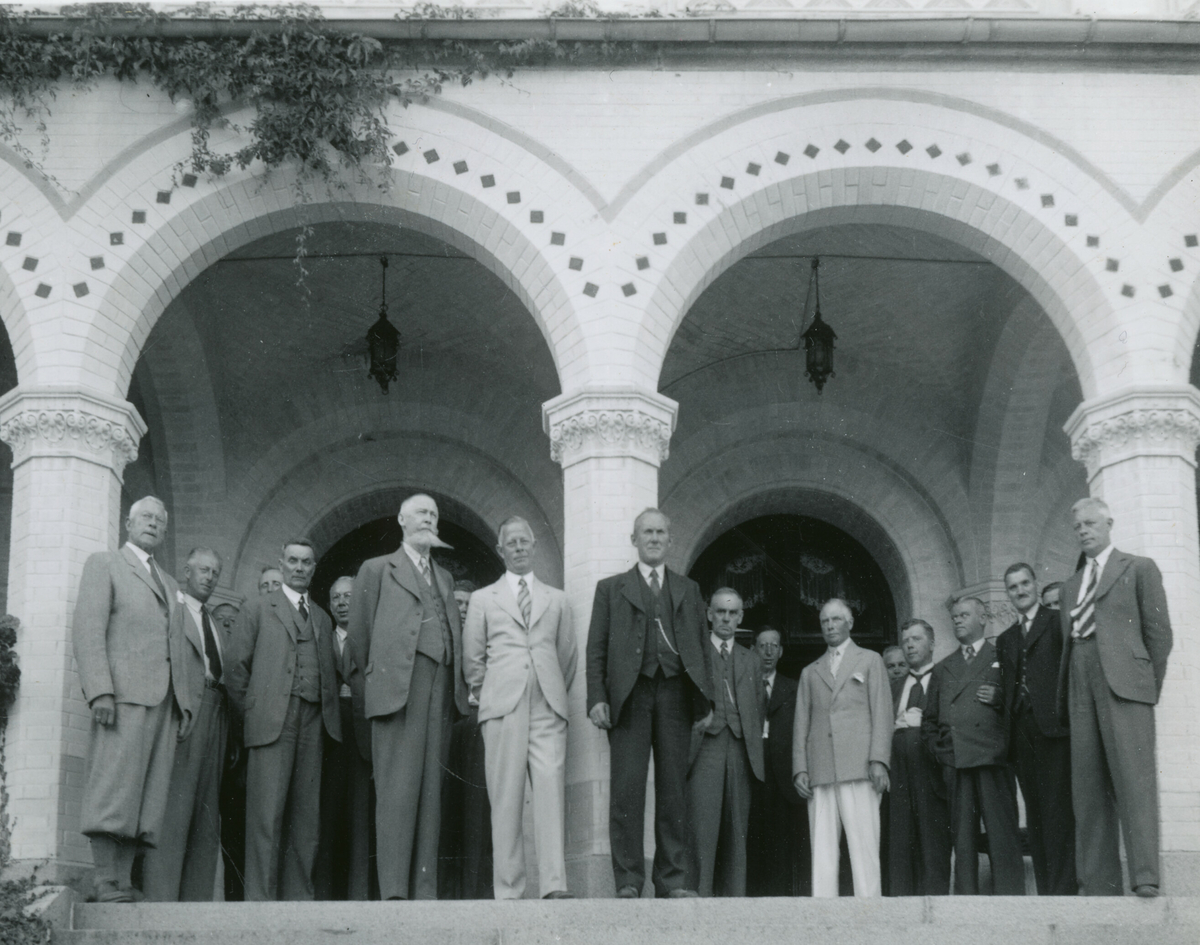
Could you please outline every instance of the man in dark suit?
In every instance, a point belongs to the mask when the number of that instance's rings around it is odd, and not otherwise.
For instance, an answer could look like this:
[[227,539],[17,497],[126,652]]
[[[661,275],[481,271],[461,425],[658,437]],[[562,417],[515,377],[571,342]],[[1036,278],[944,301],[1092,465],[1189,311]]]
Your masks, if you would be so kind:
[[167,804],[177,738],[185,738],[192,722],[182,636],[171,620],[178,590],[175,581],[159,569],[152,553],[164,540],[169,519],[163,503],[153,496],[134,502],[126,519],[127,543],[117,552],[98,552],[88,557],[82,573],[73,622],[73,647],[81,685],[92,714],[91,737],[85,776],[80,832],[89,837],[94,861],[96,896],[100,902],[132,902],[132,866],[140,846],[157,845]]
[[438,509],[434,499],[421,493],[404,500],[398,516],[404,541],[397,552],[365,561],[355,579],[347,640],[356,665],[364,668],[364,715],[371,720],[371,752],[376,788],[376,854],[381,897],[385,899],[437,899],[438,859],[443,774],[447,759],[453,707],[465,715],[469,709],[463,672],[461,625],[450,574],[429,556],[433,547],[447,547],[437,537]]
[[[220,784],[220,846],[223,865],[224,901],[242,901],[244,896],[245,824],[245,775],[246,763],[241,720],[237,713],[226,711],[226,744]],[[226,602],[211,608],[211,616],[224,633],[223,639],[230,641],[229,653],[232,652],[233,634],[240,608],[234,604]]]
[[1059,615],[1040,604],[1036,579],[1030,565],[1018,562],[1005,569],[1005,590],[1018,615],[1018,620],[996,639],[1001,669],[1004,706],[1010,720],[1010,757],[1024,797],[1029,840],[1038,894],[1044,895],[1078,895],[1075,865],[1075,832],[1071,793],[1069,728],[1058,715],[1057,693],[1063,643]]
[[334,621],[334,649],[342,739],[338,742],[326,733],[322,762],[320,838],[314,872],[315,898],[323,900],[368,900],[370,891],[370,805],[371,771],[369,748],[369,727],[363,714],[361,677],[346,644],[354,578],[343,576],[334,581],[329,594],[330,608]]
[[178,594],[171,621],[189,644],[184,649],[189,695],[195,718],[190,734],[176,748],[167,810],[158,847],[147,850],[143,863],[143,890],[147,899],[154,901],[213,901],[220,846],[219,789],[225,749],[227,706],[222,678],[224,661],[230,654],[231,636],[211,615],[206,605],[218,582],[222,566],[220,557],[210,548],[194,548],[189,554],[183,570],[186,588]]
[[942,765],[949,789],[955,860],[954,892],[960,895],[978,895],[978,840],[980,818],[986,827],[995,895],[1024,895],[1024,863],[1019,843],[1017,807],[1012,776],[1007,766],[1008,725],[1002,697],[1000,665],[994,645],[983,637],[987,619],[985,605],[977,598],[962,598],[954,604],[950,613],[960,647],[935,666],[930,677],[922,723],[922,735],[929,749]]
[[324,733],[340,741],[341,725],[330,615],[310,600],[307,592],[315,566],[314,548],[307,539],[292,539],[283,545],[280,566],[284,581],[282,588],[248,602],[239,615],[230,665],[226,671],[229,696],[244,721],[243,738],[248,753],[245,897],[248,901],[309,900],[314,898],[313,869],[319,838],[320,786]]
[[711,597],[707,615],[712,627],[707,655],[715,698],[713,715],[706,725],[697,725],[692,736],[691,763],[687,781],[689,816],[695,836],[696,862],[694,887],[701,896],[744,897],[747,867],[746,848],[752,782],[764,780],[762,721],[760,712],[761,668],[756,654],[736,644],[734,639],[743,615],[742,597],[730,588],[719,588]]
[[933,665],[934,633],[932,626],[924,620],[911,619],[901,627],[901,642],[909,671],[891,684],[895,717],[891,761],[889,872],[890,883],[889,896],[948,895],[950,886],[951,842],[950,817],[946,783],[939,763],[929,751],[922,738],[921,729]]
[[656,509],[646,509],[635,519],[632,537],[639,561],[630,571],[604,579],[597,584],[587,646],[587,699],[590,719],[597,727],[609,731],[611,774],[609,826],[615,885],[619,898],[639,898],[645,882],[643,834],[646,783],[652,746],[655,764],[655,851],[652,879],[658,897],[687,897],[697,895],[688,886],[690,851],[686,787],[692,724],[712,714],[712,687],[703,650],[707,635],[704,602],[696,583],[664,566],[670,542],[670,520]]
[[1085,498],[1073,506],[1074,528],[1087,562],[1081,571],[1063,583],[1060,615],[1064,646],[1059,682],[1060,705],[1065,699],[1070,721],[1072,792],[1076,823],[1076,868],[1085,895],[1120,895],[1123,889],[1117,828],[1123,829],[1131,885],[1140,897],[1159,895],[1159,827],[1154,708],[1162,688],[1173,638],[1161,575],[1153,560],[1116,551],[1110,543],[1112,520],[1107,505],[1097,498]]
[[747,871],[746,894],[751,897],[809,895],[811,883],[811,866],[806,805],[792,784],[792,744],[798,682],[776,671],[783,652],[779,631],[765,624],[756,635],[755,649],[760,661],[760,714],[763,720],[763,781],[752,780],[750,818],[747,841]]

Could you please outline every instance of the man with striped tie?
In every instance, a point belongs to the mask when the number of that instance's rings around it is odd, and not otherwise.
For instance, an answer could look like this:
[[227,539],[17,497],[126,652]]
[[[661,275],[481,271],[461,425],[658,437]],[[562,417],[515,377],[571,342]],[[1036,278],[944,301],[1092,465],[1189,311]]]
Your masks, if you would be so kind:
[[526,883],[525,846],[522,825],[527,775],[532,792],[532,819],[541,898],[571,898],[567,890],[565,860],[565,770],[567,750],[568,693],[577,665],[577,649],[565,593],[541,582],[533,574],[534,537],[529,522],[515,515],[500,525],[497,548],[507,571],[496,583],[472,594],[463,635],[464,671],[467,684],[478,703],[485,753],[485,775],[490,804],[494,865],[494,894],[496,899],[522,899]]
[[1165,676],[1172,635],[1161,574],[1153,560],[1116,551],[1109,540],[1113,521],[1107,505],[1099,498],[1085,498],[1073,505],[1074,528],[1086,560],[1083,568],[1063,584],[1061,618],[1064,646],[1059,682],[1060,708],[1069,712],[1073,801],[1076,819],[1076,868],[1084,895],[1120,895],[1123,889],[1117,826],[1123,831],[1131,886],[1139,896],[1150,898],[1159,895],[1159,826],[1154,711]]

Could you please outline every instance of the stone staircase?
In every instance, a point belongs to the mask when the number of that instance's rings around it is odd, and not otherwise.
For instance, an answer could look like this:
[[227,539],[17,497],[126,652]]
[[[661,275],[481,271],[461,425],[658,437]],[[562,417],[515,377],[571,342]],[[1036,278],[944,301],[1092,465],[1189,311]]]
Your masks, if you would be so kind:
[[565,901],[372,903],[170,904],[105,905],[77,903],[54,932],[54,945],[743,945],[825,945],[951,945],[1200,945],[1200,899],[950,897],[870,900],[773,899],[636,901],[597,899]]

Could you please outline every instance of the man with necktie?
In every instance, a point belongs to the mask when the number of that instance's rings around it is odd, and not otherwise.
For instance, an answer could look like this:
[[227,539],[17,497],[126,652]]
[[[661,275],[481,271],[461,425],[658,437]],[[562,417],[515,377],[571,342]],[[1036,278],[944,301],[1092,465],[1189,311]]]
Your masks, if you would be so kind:
[[761,664],[760,715],[763,721],[763,781],[750,781],[751,793],[750,821],[747,838],[747,870],[746,893],[750,897],[807,895],[811,890],[811,853],[809,845],[806,805],[795,789],[792,780],[793,729],[798,682],[776,670],[784,651],[779,631],[766,624],[756,634],[755,650]]
[[322,761],[320,838],[314,873],[315,898],[323,900],[367,900],[369,896],[371,771],[369,749],[369,728],[362,712],[361,677],[346,644],[354,578],[343,576],[335,580],[329,591],[330,612],[334,620],[334,651],[342,740],[338,742],[326,734]]
[[279,564],[284,581],[281,588],[248,602],[239,615],[231,660],[226,670],[229,696],[244,719],[244,742],[248,753],[245,897],[247,901],[313,900],[313,868],[319,840],[321,773],[324,735],[341,740],[341,725],[330,615],[309,599],[308,589],[315,567],[314,549],[308,539],[298,538],[284,543]]
[[227,709],[223,678],[223,660],[230,647],[230,634],[212,618],[207,603],[219,580],[223,563],[214,550],[197,547],[190,552],[183,570],[185,589],[177,594],[177,605],[171,617],[188,644],[184,649],[190,701],[195,718],[190,733],[176,748],[167,809],[158,846],[147,850],[143,862],[143,890],[147,899],[154,901],[212,901],[220,851],[219,789],[225,750]]
[[1002,675],[1004,707],[1010,721],[1010,757],[1024,798],[1030,850],[1039,895],[1077,895],[1074,816],[1071,795],[1069,726],[1059,717],[1057,701],[1058,675],[1061,667],[1063,642],[1059,615],[1040,604],[1036,580],[1031,565],[1017,562],[1006,569],[1004,576],[1005,589],[1019,619],[995,640]]
[[692,726],[712,713],[713,690],[703,647],[708,646],[705,605],[697,583],[664,566],[670,543],[670,520],[657,509],[646,509],[635,518],[631,539],[639,558],[632,570],[600,580],[596,587],[587,646],[587,701],[591,723],[609,732],[611,774],[609,830],[617,898],[639,898],[645,883],[644,830],[645,796],[651,749],[654,759],[656,849],[652,871],[653,888],[658,897],[695,898],[696,890],[688,888],[691,854],[686,787]]
[[371,723],[371,753],[376,789],[376,857],[382,899],[437,899],[438,861],[442,785],[448,750],[453,706],[463,715],[469,710],[463,673],[461,626],[451,575],[430,557],[433,547],[449,547],[437,537],[438,507],[430,495],[418,494],[403,500],[398,517],[404,537],[397,552],[365,561],[355,579],[347,641],[356,666],[363,667],[364,715]]
[[850,638],[854,617],[846,601],[833,597],[820,610],[820,624],[828,652],[804,669],[800,678],[794,727],[793,756],[794,783],[799,794],[808,801],[814,897],[836,897],[839,893],[840,836],[845,830],[856,898],[881,896],[880,843],[880,797],[888,790],[893,718],[887,673],[880,654],[860,648]]
[[83,693],[91,710],[91,737],[86,768],[80,830],[89,838],[95,866],[94,882],[98,902],[133,902],[131,871],[140,846],[153,847],[160,842],[177,741],[187,736],[194,715],[185,673],[185,644],[177,622],[172,622],[178,588],[174,580],[162,572],[152,554],[164,540],[169,517],[162,501],[148,496],[132,504],[126,521],[127,543],[117,552],[96,552],[85,561],[73,621],[73,649]]
[[891,682],[895,715],[891,762],[889,862],[890,896],[945,895],[949,893],[951,865],[951,835],[946,783],[939,764],[923,742],[921,728],[933,666],[934,632],[930,623],[920,619],[911,619],[901,627],[901,640],[909,669],[904,678]]
[[1117,830],[1123,830],[1130,882],[1138,896],[1150,898],[1159,895],[1159,825],[1154,708],[1161,692],[1173,639],[1161,574],[1153,560],[1115,550],[1110,540],[1112,517],[1106,504],[1098,498],[1085,498],[1073,505],[1074,528],[1085,558],[1084,569],[1063,583],[1060,615],[1064,646],[1059,679],[1060,710],[1069,712],[1073,804],[1076,818],[1076,868],[1084,895],[1120,895],[1123,889]]
[[950,794],[951,825],[955,857],[954,892],[959,895],[978,895],[979,822],[981,818],[986,829],[995,895],[1023,895],[1025,888],[1023,860],[1019,842],[1017,808],[1012,774],[1008,766],[1008,722],[1001,691],[1001,674],[995,646],[984,637],[987,618],[985,606],[978,598],[967,597],[956,602],[950,611],[959,647],[935,666],[930,678],[922,724],[922,738],[943,767]]
[[695,835],[696,879],[694,886],[701,897],[740,897],[745,895],[747,864],[746,848],[752,781],[764,781],[761,699],[761,670],[757,655],[734,643],[743,615],[742,597],[731,588],[718,588],[711,597],[707,614],[711,627],[708,656],[715,699],[712,717],[693,729],[690,769],[687,782],[690,821]]
[[540,582],[532,572],[536,541],[529,523],[516,515],[500,525],[496,547],[507,568],[500,580],[472,595],[463,636],[466,683],[479,706],[478,714],[485,745],[485,772],[491,812],[495,899],[522,899],[526,882],[523,826],[527,777],[532,793],[531,807],[540,896],[545,899],[572,898],[567,890],[565,859],[565,775],[568,717],[568,692],[576,673],[577,647],[565,593]]

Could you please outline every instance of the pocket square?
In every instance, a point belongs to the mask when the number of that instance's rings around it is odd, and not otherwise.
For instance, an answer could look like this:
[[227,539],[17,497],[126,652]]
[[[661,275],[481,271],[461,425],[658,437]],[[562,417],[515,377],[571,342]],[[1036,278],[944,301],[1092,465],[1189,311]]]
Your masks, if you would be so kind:
[[857,672],[852,675],[852,680],[856,681],[860,683],[865,683],[865,678],[861,672]]
[[1001,667],[1000,666],[999,662],[994,662],[990,665],[992,669],[998,669]]

